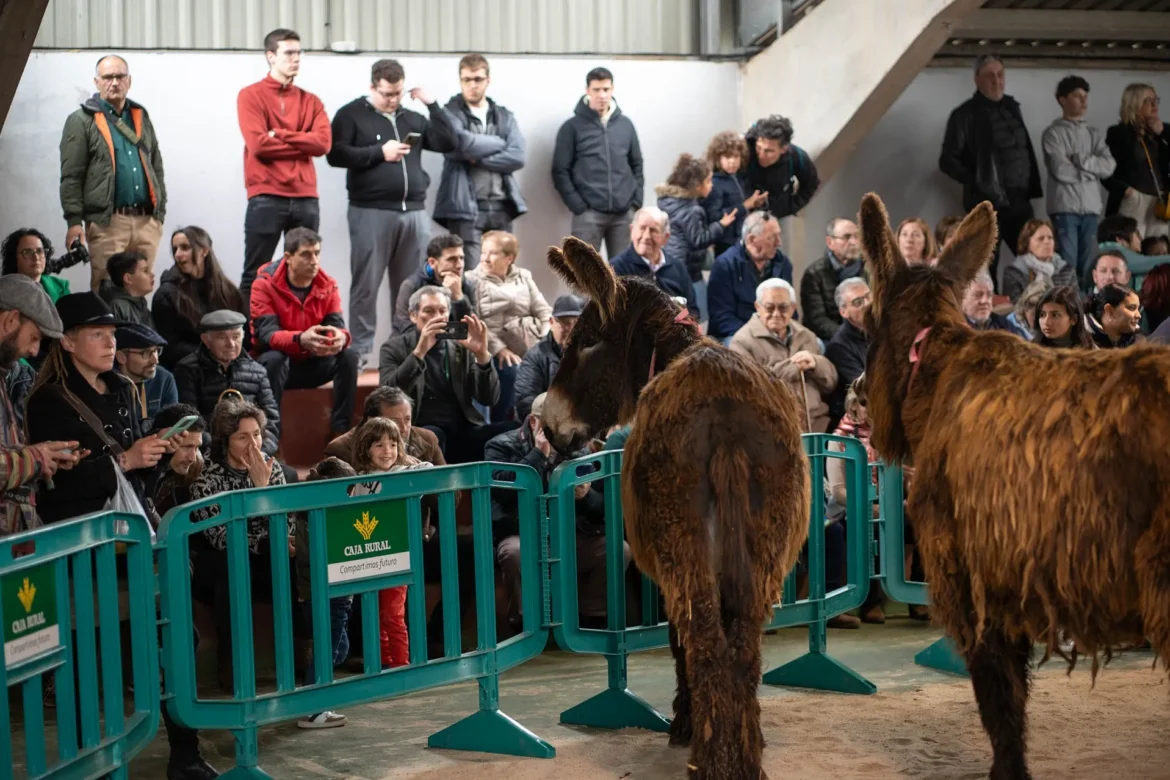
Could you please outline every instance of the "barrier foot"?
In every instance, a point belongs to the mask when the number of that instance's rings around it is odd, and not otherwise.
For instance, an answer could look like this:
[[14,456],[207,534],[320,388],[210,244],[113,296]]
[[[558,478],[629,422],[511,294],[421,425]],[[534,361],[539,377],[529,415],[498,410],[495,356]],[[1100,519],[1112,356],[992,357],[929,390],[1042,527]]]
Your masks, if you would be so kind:
[[555,748],[510,717],[499,710],[479,710],[473,714],[430,736],[427,744],[431,748],[472,751],[537,758],[555,758]]
[[221,780],[273,780],[272,776],[256,766],[250,767],[241,767],[237,766],[225,772],[220,775]]
[[858,673],[826,654],[810,652],[764,674],[762,680],[767,685],[808,688],[854,694],[869,695],[876,693],[876,686]]
[[607,729],[640,728],[658,732],[669,732],[671,721],[642,699],[626,689],[618,689],[610,688],[563,712],[560,719],[561,723]]
[[951,640],[944,636],[917,654],[914,659],[916,664],[947,673],[963,676],[969,676],[967,665]]

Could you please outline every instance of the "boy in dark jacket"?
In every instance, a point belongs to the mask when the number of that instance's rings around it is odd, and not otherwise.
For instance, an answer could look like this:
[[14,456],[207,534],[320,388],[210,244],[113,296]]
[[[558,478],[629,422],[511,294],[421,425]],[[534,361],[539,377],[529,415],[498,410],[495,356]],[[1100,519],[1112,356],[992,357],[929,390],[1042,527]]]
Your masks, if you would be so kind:
[[109,305],[115,317],[122,321],[135,323],[154,330],[154,323],[146,297],[154,288],[155,276],[146,255],[140,251],[129,250],[112,255],[108,260],[107,268],[110,278],[101,283],[99,293]]
[[595,68],[586,75],[586,95],[577,102],[573,117],[563,123],[557,134],[552,167],[554,184],[564,203],[573,214],[571,233],[601,251],[603,239],[609,257],[614,257],[629,244],[629,227],[632,211],[642,207],[644,185],[642,156],[638,137],[632,121],[624,115],[613,100],[613,74],[605,68]]
[[391,303],[397,302],[401,284],[418,267],[431,232],[431,220],[424,207],[430,180],[422,165],[422,150],[447,153],[456,150],[456,135],[449,115],[420,87],[409,89],[409,97],[427,105],[429,118],[401,106],[406,91],[404,69],[396,60],[384,59],[373,63],[369,94],[347,104],[337,111],[332,124],[333,145],[326,158],[331,166],[347,169],[346,180],[349,197],[348,221],[351,244],[350,324],[353,330],[354,347],[361,356],[372,352],[376,325],[376,297],[383,278],[389,271]]
[[741,135],[732,131],[724,131],[713,137],[708,147],[706,158],[713,171],[711,191],[702,201],[710,222],[717,222],[728,213],[735,212],[734,219],[714,242],[714,253],[716,257],[728,250],[739,240],[744,220],[749,212],[764,205],[766,198],[759,190],[752,192],[747,189],[747,181],[742,169],[748,154],[746,143]]

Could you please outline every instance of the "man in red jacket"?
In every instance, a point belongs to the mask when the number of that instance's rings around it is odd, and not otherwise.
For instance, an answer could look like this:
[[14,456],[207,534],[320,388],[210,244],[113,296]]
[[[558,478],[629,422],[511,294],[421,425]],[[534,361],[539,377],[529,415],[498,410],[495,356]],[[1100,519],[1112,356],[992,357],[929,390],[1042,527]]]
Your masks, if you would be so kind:
[[349,430],[354,410],[358,368],[358,353],[350,348],[351,338],[343,320],[339,290],[335,281],[320,268],[321,237],[310,228],[300,227],[287,231],[283,257],[262,267],[257,274],[250,305],[254,350],[267,371],[278,408],[284,389],[314,388],[333,381],[333,403],[331,430],[334,437]]
[[307,227],[315,231],[319,226],[318,190],[313,158],[325,155],[330,149],[332,137],[330,124],[320,98],[292,84],[299,71],[301,48],[299,35],[290,29],[276,29],[265,37],[265,46],[269,72],[262,80],[241,90],[237,101],[239,125],[244,139],[244,170],[248,201],[245,219],[245,262],[240,289],[246,303],[258,268],[272,260],[282,233],[297,227]]

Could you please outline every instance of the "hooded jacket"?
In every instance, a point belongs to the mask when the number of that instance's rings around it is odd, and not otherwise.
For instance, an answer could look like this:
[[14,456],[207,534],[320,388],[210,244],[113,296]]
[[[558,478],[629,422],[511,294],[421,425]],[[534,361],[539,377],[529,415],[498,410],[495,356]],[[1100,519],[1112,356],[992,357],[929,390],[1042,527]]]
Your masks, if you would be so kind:
[[573,214],[580,215],[588,210],[615,214],[642,207],[644,187],[643,160],[637,133],[632,121],[625,116],[616,102],[611,103],[610,114],[604,124],[600,116],[589,107],[587,97],[576,103],[573,116],[561,125],[556,138],[552,167],[553,182],[563,201]]
[[153,318],[145,297],[132,295],[124,288],[116,286],[110,280],[103,280],[99,288],[99,293],[109,306],[115,317],[123,321],[144,325],[155,331]]
[[1101,182],[1112,175],[1116,165],[1103,133],[1083,120],[1073,120],[1058,118],[1043,132],[1041,141],[1047,172],[1047,210],[1049,214],[1101,215],[1104,208],[1101,195]]
[[[332,147],[327,156],[328,163],[334,167],[347,169],[346,182],[350,203],[356,207],[400,211],[423,210],[430,179],[422,166],[422,150],[446,153],[456,149],[455,131],[450,118],[435,101],[428,106],[429,119],[416,112],[400,107],[389,117],[376,109],[367,97],[360,97],[343,106],[334,116],[332,127]],[[411,132],[421,135],[419,143],[398,162],[386,162],[381,146],[389,140],[404,141]]]
[[114,203],[115,151],[111,133],[122,132],[136,144],[146,177],[155,220],[164,223],[167,201],[162,157],[149,115],[141,105],[128,99],[123,114],[129,113],[124,130],[104,111],[98,95],[94,94],[66,119],[60,143],[60,200],[66,222],[70,227],[90,222],[104,226],[110,224]]
[[702,268],[708,254],[708,247],[725,236],[727,231],[718,220],[711,220],[698,195],[675,185],[661,184],[656,186],[657,204],[669,217],[670,235],[665,249],[670,256],[678,258],[684,262],[693,282],[702,281]]
[[321,325],[339,330],[344,338],[344,348],[349,346],[351,338],[343,320],[338,284],[320,267],[303,302],[294,294],[289,286],[287,263],[283,258],[264,265],[259,271],[251,292],[251,313],[254,353],[258,354],[268,350],[277,350],[296,360],[310,358],[311,354],[300,344],[299,337],[302,332],[316,325]]
[[500,175],[509,218],[514,219],[528,211],[515,176],[526,163],[526,141],[512,112],[488,98],[488,127],[481,130],[462,95],[454,95],[443,109],[451,121],[456,141],[454,150],[446,153],[433,214],[435,221],[446,227],[450,220],[474,221],[479,212],[475,185],[472,178],[472,167],[478,167]]

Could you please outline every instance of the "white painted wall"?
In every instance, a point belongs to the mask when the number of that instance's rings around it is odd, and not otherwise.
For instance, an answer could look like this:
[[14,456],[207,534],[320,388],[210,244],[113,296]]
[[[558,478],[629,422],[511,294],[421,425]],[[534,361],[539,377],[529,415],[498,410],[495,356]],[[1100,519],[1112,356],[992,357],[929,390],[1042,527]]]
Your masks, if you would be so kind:
[[[910,216],[921,216],[933,226],[942,215],[962,214],[961,187],[938,170],[938,158],[948,116],[952,109],[975,93],[970,68],[934,69],[924,70],[855,148],[849,158],[804,210],[805,240],[800,248],[789,245],[798,278],[806,266],[825,252],[824,227],[832,216],[856,216],[861,197],[870,190],[877,191],[885,202],[893,225]],[[1042,131],[1061,113],[1054,96],[1057,82],[1071,71],[1063,69],[1015,69],[1007,66],[1007,94],[1019,100],[1024,118],[1039,160],[1046,193],[1046,174],[1040,142]],[[1090,82],[1088,120],[1103,130],[1117,123],[1121,92],[1128,83],[1139,82],[1151,84],[1162,95],[1170,94],[1170,74],[1165,72],[1086,70],[1077,72]],[[1044,199],[1033,202],[1038,215],[1045,215]]]
[[[528,140],[528,165],[518,176],[530,212],[514,224],[521,244],[520,263],[530,269],[550,301],[562,288],[544,262],[544,250],[569,232],[570,216],[552,185],[550,167],[556,132],[583,93],[585,73],[600,63],[614,71],[616,100],[638,129],[645,159],[646,203],[654,204],[653,185],[665,180],[679,152],[702,152],[712,134],[738,125],[738,65],[692,61],[519,57],[491,57],[493,83],[488,94],[514,112]],[[196,223],[209,231],[226,274],[237,281],[242,271],[243,223],[246,200],[242,172],[242,142],[235,113],[238,89],[261,78],[267,66],[259,53],[126,53],[134,82],[130,94],[150,111],[164,157],[168,192],[167,223],[155,273],[170,266],[169,235],[180,226]],[[4,235],[19,226],[33,225],[52,237],[59,255],[66,230],[58,197],[60,131],[66,117],[93,90],[94,52],[33,52],[0,137],[0,166],[6,196],[0,200],[0,230]],[[372,54],[353,57],[310,52],[304,59],[298,85],[320,96],[330,116],[342,105],[367,91]],[[321,158],[317,161],[325,269],[338,280],[348,308],[349,256],[344,170],[332,168]],[[443,104],[458,90],[456,56],[402,57],[408,87],[422,86]],[[442,157],[426,151],[425,166],[432,177],[428,210],[433,206]],[[380,308],[378,344],[389,332],[389,297],[384,285]],[[66,273],[75,290],[87,289],[88,269],[75,267]]]

